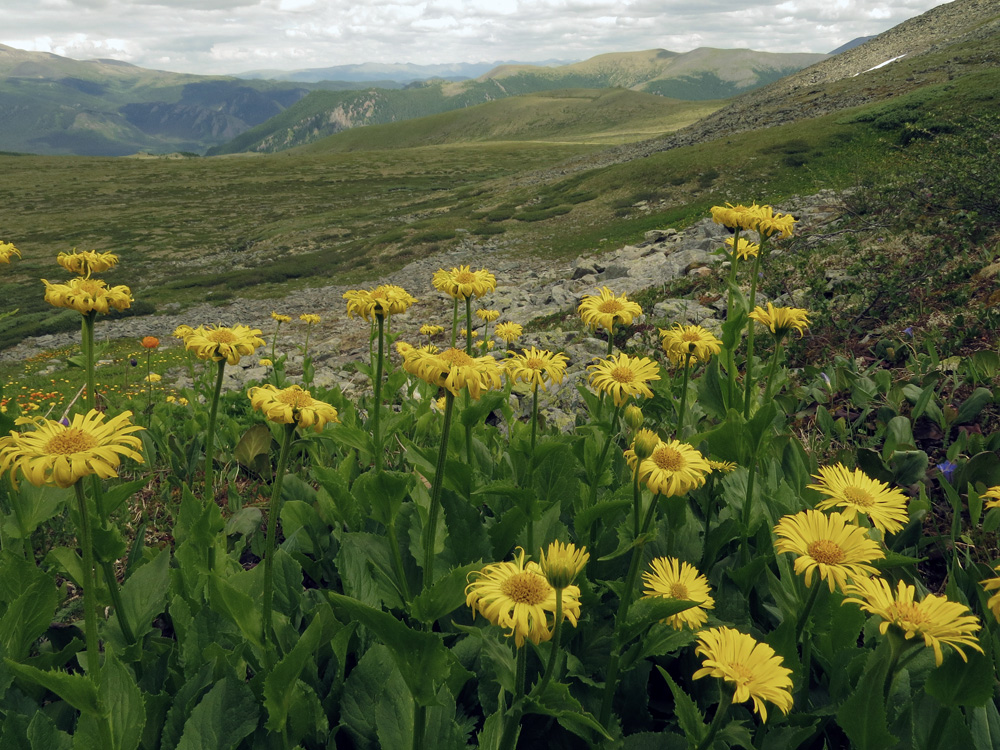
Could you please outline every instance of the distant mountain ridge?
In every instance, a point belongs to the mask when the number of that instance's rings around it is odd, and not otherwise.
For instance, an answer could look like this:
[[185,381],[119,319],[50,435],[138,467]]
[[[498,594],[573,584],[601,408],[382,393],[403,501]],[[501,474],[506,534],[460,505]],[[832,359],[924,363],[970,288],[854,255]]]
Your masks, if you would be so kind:
[[436,78],[456,81],[479,77],[502,65],[558,66],[571,64],[576,61],[556,60],[526,63],[509,61],[437,64],[422,65],[407,63],[366,63],[294,70],[257,70],[236,74],[241,79],[263,79],[309,83],[325,81],[362,82],[391,81],[404,84]]

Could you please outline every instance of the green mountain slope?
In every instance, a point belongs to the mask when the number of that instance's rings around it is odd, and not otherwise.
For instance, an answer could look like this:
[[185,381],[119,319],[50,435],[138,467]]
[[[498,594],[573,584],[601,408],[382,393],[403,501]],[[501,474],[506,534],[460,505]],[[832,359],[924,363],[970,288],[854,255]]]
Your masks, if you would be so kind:
[[607,54],[567,66],[501,66],[475,80],[458,82],[432,81],[393,91],[372,88],[361,92],[315,92],[273,119],[208,152],[212,155],[251,152],[270,153],[310,143],[347,129],[412,119],[510,97],[554,90],[624,88],[685,100],[711,100],[729,97],[773,81],[823,59],[827,55],[762,53],[749,50],[718,50],[704,48],[681,54],[663,50]]

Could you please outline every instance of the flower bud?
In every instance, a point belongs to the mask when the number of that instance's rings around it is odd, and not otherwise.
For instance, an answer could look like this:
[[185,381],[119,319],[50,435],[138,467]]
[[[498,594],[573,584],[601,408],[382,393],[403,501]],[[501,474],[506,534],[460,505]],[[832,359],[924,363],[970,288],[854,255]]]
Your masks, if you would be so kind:
[[643,424],[643,414],[641,409],[637,406],[633,404],[629,404],[624,411],[624,421],[633,432],[639,430]]
[[643,460],[650,457],[660,441],[659,436],[651,430],[647,429],[641,429],[636,433],[633,445],[633,449],[638,459]]

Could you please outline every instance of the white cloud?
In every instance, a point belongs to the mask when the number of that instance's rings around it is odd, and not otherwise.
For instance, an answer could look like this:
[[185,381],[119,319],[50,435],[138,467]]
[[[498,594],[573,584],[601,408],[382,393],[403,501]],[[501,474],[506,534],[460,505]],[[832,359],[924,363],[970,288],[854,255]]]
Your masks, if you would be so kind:
[[730,0],[392,0],[384,4],[343,0],[4,0],[0,15],[0,44],[36,51],[47,51],[75,58],[112,57],[145,66],[197,73],[233,73],[262,67],[291,69],[368,62],[438,63],[507,60],[581,59],[608,52],[662,48],[682,52],[701,46],[726,48],[743,47],[776,52],[803,51],[826,52],[856,37],[877,34],[942,2],[935,0],[745,0],[736,9]]

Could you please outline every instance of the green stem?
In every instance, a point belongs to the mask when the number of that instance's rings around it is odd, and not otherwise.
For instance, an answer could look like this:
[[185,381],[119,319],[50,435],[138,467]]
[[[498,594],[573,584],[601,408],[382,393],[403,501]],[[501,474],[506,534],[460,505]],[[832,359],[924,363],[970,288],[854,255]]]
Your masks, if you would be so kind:
[[151,365],[150,364],[151,353],[148,349],[146,353],[147,385],[147,404],[146,413],[148,417],[148,424],[151,425],[152,397]]
[[275,333],[272,339],[271,356],[270,358],[272,362],[272,369],[271,373],[275,386],[279,388],[277,369],[274,365],[275,361],[275,354],[277,337],[280,329],[281,321],[277,321]]
[[500,750],[511,750],[515,747],[519,731],[519,725],[523,709],[522,703],[525,693],[527,645],[517,649],[517,655],[515,679],[515,692],[505,718],[503,730],[499,746]]
[[387,531],[396,574],[399,580],[400,588],[405,603],[408,605],[412,598],[405,572],[402,560],[401,553],[396,534],[395,517],[390,522]]
[[534,457],[536,442],[538,415],[538,383],[536,382],[533,387],[532,415],[531,418],[531,430],[530,447],[532,457]]
[[205,503],[214,502],[214,489],[213,485],[214,475],[214,447],[216,423],[226,360],[221,358],[218,362],[217,376],[210,410],[208,427],[206,432],[205,453],[205,487],[203,501]]
[[372,419],[373,427],[372,431],[375,455],[374,464],[376,472],[381,471],[383,455],[381,440],[380,423],[382,382],[383,378],[384,344],[384,315],[376,314],[378,325],[378,343],[375,378],[373,386],[374,398]]
[[749,541],[751,533],[750,527],[753,501],[754,497],[754,490],[757,467],[757,457],[756,452],[751,455],[748,471],[747,486],[744,502],[742,521],[744,529],[743,548],[745,558],[749,551]]
[[433,482],[428,519],[428,524],[424,536],[424,565],[423,590],[427,590],[433,582],[435,543],[437,521],[440,510],[440,501],[443,485],[454,401],[455,395],[450,391],[446,391],[445,398],[445,409],[441,440]]
[[796,635],[796,642],[800,642],[812,610],[818,597],[820,587],[819,580],[815,580],[804,608],[797,619],[795,635]]
[[457,340],[458,311],[459,301],[456,296],[453,301],[453,321],[450,348],[455,348]]
[[943,706],[940,707],[929,735],[925,746],[925,750],[936,750],[945,731],[950,713],[950,708]]
[[726,715],[732,703],[732,696],[724,686],[721,690],[721,698],[712,722],[709,728],[709,732],[698,746],[696,750],[707,750],[711,747],[718,732],[721,728],[723,719]]
[[633,473],[632,481],[633,487],[633,529],[634,537],[638,538],[640,529],[641,497],[641,493],[639,477],[639,472],[641,461],[637,457]]
[[286,424],[270,500],[264,555],[264,581],[263,604],[263,637],[265,646],[267,667],[270,671],[276,662],[272,632],[273,584],[273,559],[275,552],[276,529],[282,503],[281,490],[296,426],[296,423]]
[[[754,334],[755,334],[754,320],[748,318],[747,329],[747,349],[744,402],[743,414],[745,419],[749,419],[751,407],[753,383]],[[760,249],[755,259],[752,272],[750,299],[748,305],[750,311],[754,310],[755,306],[758,276],[761,258],[764,253],[764,239],[762,236]]]
[[[734,290],[737,284],[738,255],[736,251],[739,242],[740,230],[738,226],[734,231],[733,242],[733,251],[730,257],[730,270],[727,301],[727,317],[733,316]],[[729,405],[735,404],[736,382],[735,350],[740,342],[736,341],[726,355],[726,366],[728,378]]]
[[473,338],[471,297],[465,297],[466,313],[466,339],[465,350],[467,355],[472,356],[472,342]]
[[563,618],[562,605],[562,601],[563,589],[555,589],[556,597],[555,622],[552,638],[550,642],[552,646],[542,680],[532,692],[539,695],[544,694],[547,686],[557,671],[557,657],[559,652]]
[[616,405],[612,414],[609,432],[597,462],[594,478],[591,484],[590,500],[589,505],[592,506],[595,504],[599,487],[599,483],[612,441],[616,433],[616,429],[622,406]]
[[88,410],[96,409],[96,388],[94,346],[94,327],[97,311],[92,311],[82,316],[82,345],[85,363],[86,379],[87,385],[85,403]]
[[414,701],[413,725],[412,750],[423,750],[426,732],[427,707]]
[[692,356],[692,352],[687,352],[685,358],[683,378],[676,432],[677,439],[681,439],[682,435],[682,429],[684,421],[689,379],[690,365]]
[[773,383],[777,366],[783,352],[782,344],[780,339],[776,339],[775,349],[774,354],[768,368],[766,375],[765,375],[767,382],[763,399],[764,404],[769,403],[772,397]]
[[74,485],[80,519],[79,540],[83,557],[83,578],[81,582],[83,594],[86,652],[87,654],[87,672],[93,677],[99,673],[100,661],[97,631],[97,619],[96,584],[90,517],[83,486],[78,480]]

